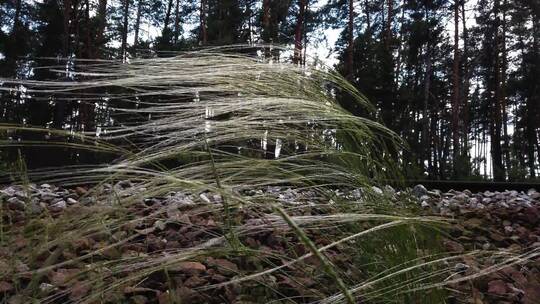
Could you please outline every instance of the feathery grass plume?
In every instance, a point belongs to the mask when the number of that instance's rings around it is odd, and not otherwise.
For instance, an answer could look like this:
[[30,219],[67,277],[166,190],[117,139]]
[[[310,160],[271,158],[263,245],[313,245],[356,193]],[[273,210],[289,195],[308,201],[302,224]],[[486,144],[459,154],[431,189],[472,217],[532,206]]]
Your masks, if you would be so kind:
[[[35,181],[48,181],[63,185],[94,184],[93,188],[86,196],[94,204],[69,208],[64,213],[30,217],[22,224],[2,226],[7,248],[20,247],[20,252],[10,257],[18,265],[9,278],[18,284],[18,296],[47,303],[58,303],[69,300],[76,303],[119,302],[137,293],[173,303],[238,301],[269,302],[339,302],[349,295],[367,303],[406,303],[414,299],[431,303],[443,303],[445,294],[439,284],[452,273],[439,251],[442,219],[418,217],[414,207],[392,203],[388,196],[371,193],[369,186],[380,178],[393,177],[396,172],[386,148],[402,144],[394,133],[371,119],[353,116],[338,105],[334,97],[337,90],[344,91],[369,112],[373,107],[355,88],[335,72],[317,68],[265,62],[259,58],[219,51],[186,52],[171,58],[135,59],[127,64],[109,61],[83,66],[74,75],[80,81],[22,81],[2,79],[2,91],[11,91],[24,86],[26,95],[38,100],[72,103],[107,104],[107,116],[116,122],[97,134],[26,126],[0,125],[0,130],[12,132],[32,131],[66,137],[69,141],[1,141],[2,146],[53,145],[115,155],[114,160],[97,165],[78,165],[29,171],[28,176]],[[335,193],[363,188],[362,198]],[[20,246],[21,234],[26,238],[26,245]],[[281,218],[275,207],[288,214]],[[50,279],[64,273],[61,281]],[[127,179],[133,187],[122,187]],[[422,288],[437,287],[426,293]]]

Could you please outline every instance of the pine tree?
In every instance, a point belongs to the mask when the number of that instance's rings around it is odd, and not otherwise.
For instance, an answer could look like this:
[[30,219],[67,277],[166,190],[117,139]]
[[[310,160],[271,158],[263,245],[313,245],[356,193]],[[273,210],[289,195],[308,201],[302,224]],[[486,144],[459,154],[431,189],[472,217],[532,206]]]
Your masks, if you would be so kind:
[[453,68],[452,77],[453,81],[452,104],[452,124],[453,146],[453,161],[454,177],[459,175],[458,169],[461,159],[460,154],[461,150],[460,145],[460,128],[459,124],[460,110],[461,105],[460,104],[461,99],[460,96],[460,63],[459,40],[459,1],[455,0],[453,5],[454,9],[454,30],[453,61]]
[[174,44],[178,44],[178,40],[181,32],[180,27],[180,0],[176,0],[175,3],[175,12],[174,31]]
[[347,65],[349,68],[346,73],[349,79],[353,79],[353,71],[352,67],[354,66],[354,33],[354,5],[353,0],[348,0],[348,14],[347,35],[348,39],[347,52]]
[[298,4],[299,8],[295,29],[294,51],[294,55],[293,62],[296,63],[302,63],[302,49],[303,45],[302,44],[304,29],[305,16],[305,12],[307,5],[307,0],[299,0]]
[[227,45],[247,42],[242,35],[242,27],[245,21],[241,1],[237,0],[207,0],[208,4],[207,39],[209,44],[218,45]]
[[99,58],[103,57],[102,50],[106,44],[106,40],[104,37],[105,30],[107,22],[107,0],[99,0],[96,15],[97,24],[96,28],[96,40],[95,44],[96,52],[94,57]]
[[200,38],[199,43],[202,45],[206,45],[208,40],[207,27],[207,21],[208,3],[207,5],[208,0],[200,0],[200,13],[199,11],[200,17],[200,23],[199,27],[200,33]]
[[122,23],[121,42],[121,46],[120,53],[123,60],[125,60],[127,56],[127,39],[129,28],[129,26],[128,21],[129,23],[130,4],[131,0],[123,0],[123,15],[122,13],[123,19]]
[[141,18],[143,13],[144,5],[144,1],[142,0],[138,0],[137,5],[137,10],[134,28],[134,34],[133,47],[136,48],[139,43],[139,34],[141,22]]

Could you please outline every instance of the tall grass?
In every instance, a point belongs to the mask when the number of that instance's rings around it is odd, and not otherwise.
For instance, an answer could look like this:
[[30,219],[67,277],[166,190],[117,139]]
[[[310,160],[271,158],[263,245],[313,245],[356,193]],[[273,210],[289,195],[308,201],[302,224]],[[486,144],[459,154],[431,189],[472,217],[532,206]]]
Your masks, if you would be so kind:
[[[453,274],[448,261],[458,258],[442,255],[439,242],[445,220],[418,216],[413,205],[393,203],[389,195],[372,193],[369,188],[380,179],[398,174],[388,151],[402,144],[395,134],[375,121],[352,115],[341,107],[335,99],[336,93],[347,95],[368,113],[374,109],[359,92],[338,74],[329,70],[266,62],[260,58],[213,51],[186,52],[172,58],[138,59],[127,63],[107,62],[83,66],[75,74],[79,82],[2,80],[2,90],[15,90],[23,84],[28,95],[46,100],[53,98],[58,102],[84,102],[92,104],[106,100],[117,123],[100,134],[67,132],[39,127],[0,125],[0,130],[50,132],[72,138],[70,142],[2,142],[3,146],[46,145],[54,144],[74,149],[85,149],[117,155],[114,161],[96,165],[75,166],[29,171],[28,176],[35,181],[48,181],[63,185],[93,184],[95,188],[86,196],[95,198],[96,204],[67,210],[61,217],[31,217],[23,227],[7,227],[7,247],[14,246],[22,233],[30,242],[11,258],[30,266],[28,270],[15,270],[11,277],[20,283],[20,296],[47,303],[62,302],[80,286],[87,286],[89,291],[71,301],[83,303],[124,301],[126,286],[142,286],[158,290],[171,302],[208,302],[213,296],[227,294],[222,290],[232,290],[245,301],[309,302],[414,303],[442,303],[446,295],[440,283]],[[180,292],[182,281],[178,282],[178,268],[184,261],[207,261],[209,257],[224,257],[239,266],[238,273],[223,282],[210,282],[193,289],[197,296]],[[167,239],[168,234],[184,227],[200,231],[200,235],[185,244],[162,248],[150,248],[147,238]],[[51,272],[67,268],[79,269],[67,285],[48,290],[37,288]],[[162,205],[143,204],[146,199],[167,196],[173,190],[190,199]],[[288,201],[268,190],[275,186],[302,194]],[[336,195],[336,190],[344,191],[363,188],[362,199]],[[129,179],[135,186],[129,189],[114,186],[110,192],[103,189]],[[270,235],[274,246],[266,244]]]

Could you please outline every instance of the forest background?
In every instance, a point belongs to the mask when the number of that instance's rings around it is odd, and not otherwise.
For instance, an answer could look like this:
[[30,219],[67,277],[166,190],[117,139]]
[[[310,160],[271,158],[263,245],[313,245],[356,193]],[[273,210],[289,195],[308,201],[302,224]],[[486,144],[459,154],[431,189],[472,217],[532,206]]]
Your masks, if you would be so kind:
[[[166,0],[152,1],[130,0],[2,0],[0,8],[0,78],[77,81],[74,72],[79,64],[99,63],[101,59],[123,60],[127,64],[135,57],[147,58],[171,56],[178,52],[225,45],[265,45],[289,46],[292,51],[284,51],[276,47],[267,55],[274,61],[291,61],[299,65],[330,65],[348,78],[377,108],[375,118],[400,135],[408,145],[393,154],[407,179],[431,179],[519,181],[537,179],[540,172],[540,23],[540,0],[317,0]],[[45,103],[20,90],[0,90],[0,122],[57,128],[77,132],[83,131],[98,135],[110,126],[121,123],[113,117],[106,97],[95,103],[67,103],[53,97]],[[92,162],[98,156],[48,148],[27,148],[22,155],[15,149],[0,149],[0,167],[8,168],[22,156],[29,168]],[[7,143],[37,135],[2,131],[0,140]],[[366,115],[345,96],[338,96],[341,105],[355,114]],[[45,140],[51,134],[43,134],[33,140]],[[48,66],[63,67],[59,69],[42,68]]]

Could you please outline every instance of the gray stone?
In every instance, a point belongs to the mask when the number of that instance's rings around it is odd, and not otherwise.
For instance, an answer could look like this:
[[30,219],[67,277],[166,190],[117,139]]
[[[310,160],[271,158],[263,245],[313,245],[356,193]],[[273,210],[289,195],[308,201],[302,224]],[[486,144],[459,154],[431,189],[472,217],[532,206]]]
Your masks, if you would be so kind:
[[97,200],[93,197],[83,197],[80,201],[81,204],[86,205],[94,204],[96,201]]
[[21,211],[25,209],[26,205],[25,203],[16,197],[12,197],[7,200],[9,210],[10,209],[15,210],[19,210]]
[[150,206],[158,205],[162,202],[161,201],[155,198],[148,198],[144,199],[144,201],[145,205]]
[[488,242],[488,238],[487,237],[482,235],[483,236],[479,236],[475,237],[475,241],[476,240],[480,242]]
[[80,196],[76,193],[74,192],[73,192],[69,193],[69,194],[65,196],[65,198],[69,198],[76,199]]
[[62,197],[66,197],[71,194],[70,193],[68,190],[62,189],[60,190],[58,190],[54,192],[57,195]]
[[506,198],[507,197],[503,194],[496,194],[495,197],[495,199],[500,200],[505,200]]
[[442,216],[452,217],[455,216],[455,213],[450,210],[451,209],[445,208],[441,208],[440,213],[441,217]]
[[498,201],[498,206],[502,208],[509,208],[509,206],[506,202],[502,201],[500,201],[499,203]]
[[71,205],[77,204],[78,202],[78,201],[70,197],[67,198],[67,203]]
[[450,201],[448,203],[448,207],[450,210],[455,211],[459,210],[459,207],[461,202],[455,199],[450,199]]
[[415,186],[414,187],[412,190],[413,194],[418,198],[422,197],[423,195],[427,195],[428,193],[428,191],[423,185],[419,184]]
[[460,194],[455,195],[453,199],[459,202],[460,203],[464,203],[469,200],[469,196],[468,196],[463,193],[458,193]]
[[162,220],[158,220],[154,223],[154,227],[158,228],[157,229],[162,231],[165,230],[166,225],[165,222],[161,221]]
[[46,292],[52,290],[50,289],[54,289],[54,285],[47,283],[42,283],[39,285],[39,289],[43,292]]
[[379,188],[375,186],[374,185],[371,189],[373,192],[379,195],[382,195],[383,193],[383,191]]
[[455,193],[453,192],[445,192],[447,193],[443,193],[443,197],[448,198],[454,197],[455,195]]
[[361,189],[357,189],[359,188],[355,189],[351,192],[352,197],[355,199],[360,199],[362,198],[362,194]]
[[513,190],[512,191],[508,191],[508,193],[506,195],[511,198],[514,198],[518,196],[520,194],[517,191]]
[[28,204],[28,212],[33,215],[37,215],[42,213],[44,209],[39,202],[38,202],[34,200]]
[[448,207],[450,203],[451,202],[447,199],[443,199],[442,201],[441,199],[440,206],[443,207]]
[[522,207],[528,208],[532,207],[532,206],[531,202],[527,201],[523,201],[525,202],[521,202],[518,204]]
[[48,203],[53,204],[54,204],[63,200],[64,200],[64,199],[60,197],[56,197],[58,198],[55,198],[49,201],[51,202]]
[[212,200],[216,203],[221,203],[223,202],[222,198],[220,194],[215,194],[212,196]]
[[519,206],[528,208],[533,206],[532,205],[531,202],[525,199],[521,198],[518,197],[511,200],[510,203],[513,203]]
[[428,195],[435,198],[440,198],[442,194],[440,190],[436,189],[430,191],[428,191]]
[[119,182],[118,181],[117,186],[119,186],[123,188],[133,187],[132,186],[132,185],[131,181],[127,180],[124,180]]
[[39,196],[42,200],[47,201],[52,201],[54,199],[60,197],[56,194],[51,192],[40,192]]
[[52,206],[51,204],[51,207],[56,209],[61,210],[65,209],[67,207],[67,203],[63,200],[62,200],[58,202],[53,204]]
[[170,197],[168,197],[164,202],[164,203],[172,207],[179,208],[187,207],[196,205],[194,201],[193,201],[191,197],[179,193],[174,196]]
[[384,193],[385,192],[390,195],[392,196],[396,194],[396,190],[392,187],[389,185],[385,185],[384,189]]
[[467,264],[461,263],[457,263],[455,266],[455,271],[458,272],[464,272],[469,269],[469,266]]
[[28,195],[26,191],[16,191],[14,195],[15,196],[19,198],[23,198],[24,199],[28,198]]
[[2,190],[0,190],[0,199],[4,197],[9,198],[15,196],[15,193],[18,191],[13,188],[14,187],[9,187]]

